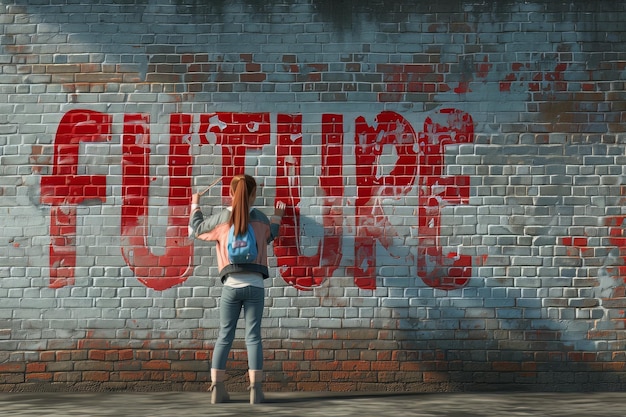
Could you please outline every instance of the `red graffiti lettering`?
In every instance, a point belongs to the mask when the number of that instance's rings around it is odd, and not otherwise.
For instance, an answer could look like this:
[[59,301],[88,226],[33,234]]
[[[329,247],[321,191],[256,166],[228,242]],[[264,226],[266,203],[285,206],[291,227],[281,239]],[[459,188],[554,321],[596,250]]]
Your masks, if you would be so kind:
[[444,177],[444,157],[445,147],[451,144],[473,142],[473,122],[470,114],[454,109],[443,109],[432,117],[428,117],[424,124],[424,133],[420,135],[418,218],[418,275],[428,286],[446,290],[461,288],[467,284],[471,276],[472,257],[452,252],[444,256],[442,248],[439,242],[440,236],[441,207],[451,204],[466,204],[469,199],[469,177],[465,176]]
[[270,113],[262,113],[248,114],[242,113],[214,113],[201,115],[199,132],[202,143],[209,144],[208,132],[214,134],[216,139],[215,144],[221,145],[222,155],[222,175],[224,179],[222,186],[222,196],[224,201],[228,201],[230,180],[235,175],[244,174],[246,165],[246,153],[248,149],[259,149],[270,143]]
[[191,115],[173,114],[170,120],[168,224],[164,254],[155,256],[147,242],[150,232],[148,212],[149,208],[150,172],[150,136],[148,115],[132,114],[125,117],[123,138],[122,181],[122,217],[121,222],[122,254],[125,260],[140,282],[150,288],[157,290],[165,290],[186,281],[193,267],[193,247],[187,235],[191,181],[192,158],[190,154]]
[[[620,260],[620,265],[607,266],[607,270],[614,281],[609,284],[600,282],[600,287],[606,287],[610,288],[610,294],[608,289],[601,292],[603,298],[621,298],[626,297],[626,216],[621,215],[617,216],[609,216],[605,221],[609,231],[609,243],[617,248],[617,254]],[[589,247],[586,253],[582,251],[581,255],[585,256],[593,256],[593,252]],[[576,245],[576,240],[570,244]]]
[[[276,200],[287,202],[287,210],[283,219],[281,234],[274,247],[274,251],[283,279],[288,283],[299,289],[309,289],[321,285],[325,279],[330,277],[338,267],[342,257],[341,244],[343,217],[343,195],[344,191],[343,180],[343,116],[326,114],[322,116],[321,174],[319,180],[319,186],[324,195],[322,204],[323,232],[317,234],[312,230],[307,230],[301,211],[302,128],[302,116],[278,114],[277,159]],[[315,255],[309,256],[302,254],[302,239],[304,237],[320,239]]]
[[[369,289],[376,289],[376,240],[389,252],[393,244],[393,236],[399,236],[383,211],[382,199],[405,195],[410,191],[417,173],[416,135],[411,125],[399,114],[392,112],[382,112],[376,117],[376,128],[367,125],[363,117],[357,118],[355,135],[356,147],[355,155],[356,159],[357,188],[356,213],[355,260],[354,271],[355,281],[360,288]],[[383,160],[386,154],[391,154],[391,159],[387,161]],[[388,172],[384,172],[385,166],[389,168]]]
[[73,285],[76,262],[76,206],[88,200],[104,202],[106,198],[106,175],[78,175],[79,150],[81,142],[105,142],[110,140],[111,124],[111,116],[97,112],[85,110],[72,110],[65,114],[59,124],[54,143],[54,162],[52,175],[41,178],[41,203],[51,204],[50,233],[51,241],[49,253],[50,259],[50,288],[60,288],[67,285]]
[[[444,176],[444,153],[447,145],[473,142],[473,123],[469,114],[453,109],[444,109],[426,119],[423,132],[417,136],[410,123],[397,113],[384,111],[376,117],[374,126],[369,126],[362,116],[355,120],[355,169],[356,179],[354,264],[348,268],[357,286],[364,289],[375,289],[377,272],[376,253],[378,243],[391,257],[400,258],[395,238],[402,238],[393,226],[384,209],[384,199],[406,197],[412,190],[418,177],[418,235],[417,266],[418,276],[429,286],[446,290],[465,286],[471,275],[472,257],[453,252],[445,254],[441,242],[441,209],[447,205],[466,204],[469,199],[469,178],[465,176]],[[344,208],[344,133],[342,115],[322,114],[319,171],[310,171],[309,178],[319,172],[317,186],[302,188],[302,169],[315,169],[303,161],[302,115],[278,114],[276,127],[277,145],[276,199],[288,204],[279,238],[274,247],[280,273],[287,283],[304,290],[319,286],[336,271],[342,259]],[[192,163],[190,148],[193,131],[191,115],[173,114],[170,119],[170,140],[168,166],[168,219],[163,254],[157,255],[150,246],[149,202],[151,181],[149,116],[140,114],[125,115],[122,139],[122,186],[121,251],[123,257],[142,284],[158,291],[184,283],[193,268],[193,246],[187,235]],[[52,241],[50,247],[51,287],[60,287],[73,284],[76,261],[76,205],[90,199],[103,202],[106,196],[106,177],[102,175],[78,175],[78,156],[80,142],[110,141],[111,117],[97,112],[76,110],[67,113],[61,121],[55,140],[55,155],[52,175],[41,179],[41,202],[52,205],[50,232]],[[230,177],[245,171],[248,150],[258,150],[270,143],[270,114],[211,113],[200,115],[198,130],[201,144],[218,144],[222,152],[222,200],[227,203]],[[312,216],[308,217],[301,212],[303,202],[320,196],[320,204],[310,204]],[[321,225],[312,220],[314,215],[321,215]]]

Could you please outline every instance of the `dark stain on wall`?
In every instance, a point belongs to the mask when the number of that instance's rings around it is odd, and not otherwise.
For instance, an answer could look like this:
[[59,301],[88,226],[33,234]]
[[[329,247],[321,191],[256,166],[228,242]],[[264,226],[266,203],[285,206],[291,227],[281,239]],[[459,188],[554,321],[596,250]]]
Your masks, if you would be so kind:
[[[410,14],[457,14],[459,19],[490,18],[483,15],[512,13],[520,9],[519,1],[511,0],[488,1],[484,0],[372,0],[287,0],[272,2],[261,0],[175,0],[176,12],[181,15],[189,14],[190,23],[201,21],[219,21],[219,17],[227,13],[258,14],[261,19],[286,13],[302,12],[307,13],[311,11],[318,14],[321,22],[330,22],[338,31],[354,31],[359,29],[358,22],[364,20],[380,23],[394,23],[401,24],[407,20],[406,16]],[[571,18],[570,13],[609,13],[624,9],[624,2],[608,0],[589,1],[585,0],[554,1],[549,0],[524,1],[524,4],[536,5],[537,13],[563,13],[562,17],[566,20]],[[110,4],[119,5],[120,9],[111,11],[141,14],[151,2],[150,0],[110,0]],[[50,0],[47,4],[63,6],[69,3],[65,0]],[[33,7],[34,3],[26,0],[16,0],[14,4]],[[311,10],[305,10],[308,4]]]

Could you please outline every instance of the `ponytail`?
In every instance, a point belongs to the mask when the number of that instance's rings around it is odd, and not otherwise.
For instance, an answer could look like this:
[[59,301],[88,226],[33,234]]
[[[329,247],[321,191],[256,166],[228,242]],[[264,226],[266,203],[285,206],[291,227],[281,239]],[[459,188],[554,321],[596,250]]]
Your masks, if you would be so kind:
[[230,185],[230,189],[232,197],[232,211],[229,224],[234,226],[236,236],[246,234],[250,216],[250,198],[256,191],[256,182],[252,176],[245,174],[247,175],[238,175],[233,178]]

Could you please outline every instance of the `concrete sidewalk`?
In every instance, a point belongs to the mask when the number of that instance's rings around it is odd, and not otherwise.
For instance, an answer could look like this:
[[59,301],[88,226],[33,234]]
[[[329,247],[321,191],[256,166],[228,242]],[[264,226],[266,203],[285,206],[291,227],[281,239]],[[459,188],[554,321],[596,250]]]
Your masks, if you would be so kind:
[[175,416],[188,417],[211,416],[296,416],[301,417],[332,416],[336,417],[349,416],[366,417],[370,416],[471,417],[515,417],[519,416],[548,417],[626,417],[626,393],[419,393],[415,394],[393,393],[267,393],[267,403],[253,406],[248,403],[247,392],[231,393],[231,402],[211,406],[209,394],[194,392],[92,393],[47,392],[43,393],[0,393],[0,416],[21,417],[25,416],[50,417],[91,416],[132,417],[166,417]]

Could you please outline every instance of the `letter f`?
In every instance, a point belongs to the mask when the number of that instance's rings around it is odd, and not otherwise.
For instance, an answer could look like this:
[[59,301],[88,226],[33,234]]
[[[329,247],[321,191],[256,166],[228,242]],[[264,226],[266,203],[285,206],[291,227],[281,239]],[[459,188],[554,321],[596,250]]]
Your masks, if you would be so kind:
[[51,205],[50,232],[51,239],[50,250],[50,288],[59,288],[69,285],[73,285],[76,262],[76,205],[90,199],[96,199],[104,202],[106,198],[106,175],[78,175],[79,148],[81,142],[109,142],[112,122],[111,116],[98,112],[86,110],[73,110],[66,113],[60,121],[54,144],[54,162],[52,175],[41,178],[41,203]]

